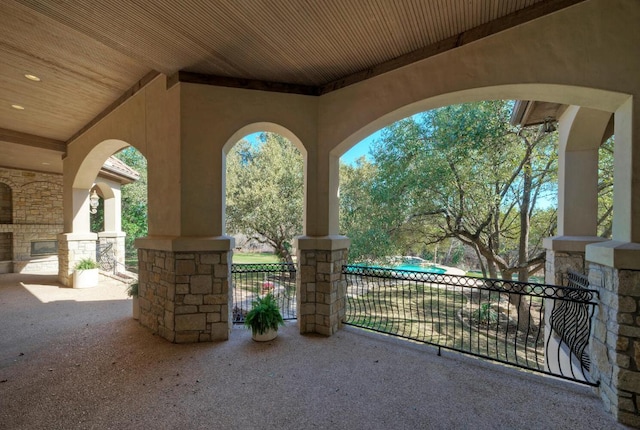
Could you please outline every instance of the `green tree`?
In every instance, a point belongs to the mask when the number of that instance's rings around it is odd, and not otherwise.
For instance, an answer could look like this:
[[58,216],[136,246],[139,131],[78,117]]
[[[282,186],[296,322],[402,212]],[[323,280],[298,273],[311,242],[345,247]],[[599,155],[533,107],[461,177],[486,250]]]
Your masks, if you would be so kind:
[[129,260],[137,258],[136,250],[134,244],[135,238],[147,236],[148,232],[147,209],[147,162],[145,157],[137,150],[133,147],[128,147],[115,154],[115,157],[119,159],[139,173],[140,177],[137,181],[123,186],[121,191],[122,209],[122,229],[126,234],[125,244],[126,250],[126,256]]
[[[510,278],[517,272],[520,280],[527,280],[530,273],[542,267],[545,253],[532,254],[532,250],[540,251],[541,237],[536,234],[533,247],[531,223],[550,222],[540,208],[539,199],[551,190],[556,168],[556,139],[540,129],[520,129],[509,124],[511,103],[503,101],[487,101],[445,107],[397,122],[382,132],[382,138],[372,150],[376,173],[370,188],[370,201],[378,207],[379,212],[369,209],[368,225],[380,225],[392,236],[391,241],[406,246],[411,243],[425,245],[438,244],[453,238],[473,249],[482,265],[484,276]],[[524,326],[529,319],[525,311],[520,320]],[[546,227],[533,230],[550,232],[554,223]],[[359,231],[344,231],[350,238]],[[520,296],[513,295],[512,301],[520,301]]]
[[292,262],[291,248],[293,238],[302,233],[303,193],[304,182],[303,173],[303,158],[293,144],[281,136],[273,133],[261,133],[259,145],[253,145],[244,139],[238,142],[227,155],[226,196],[226,214],[227,230],[231,233],[242,233],[259,242],[271,245],[277,254],[283,261]]
[[502,101],[487,101],[478,103],[450,106],[397,122],[383,131],[382,138],[374,147],[372,154],[376,168],[376,176],[369,188],[372,202],[378,206],[377,212],[369,209],[370,224],[382,226],[396,243],[430,245],[454,238],[472,248],[487,264],[482,269],[492,277],[503,276],[510,279],[512,273],[522,273],[523,280],[544,261],[541,253],[530,256],[530,221],[538,217],[548,223],[548,217],[539,217],[539,198],[550,191],[556,167],[555,138],[537,129],[520,129],[509,125],[510,103]]
[[599,150],[598,201],[598,235],[605,238],[611,238],[612,230],[613,204],[613,171],[614,137],[613,136],[601,145]]

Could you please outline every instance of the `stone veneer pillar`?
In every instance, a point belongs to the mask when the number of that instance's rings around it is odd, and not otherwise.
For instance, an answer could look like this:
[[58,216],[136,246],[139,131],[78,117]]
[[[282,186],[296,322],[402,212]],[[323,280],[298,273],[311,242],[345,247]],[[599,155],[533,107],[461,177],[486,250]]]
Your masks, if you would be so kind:
[[640,244],[612,241],[588,246],[586,256],[589,266],[589,280],[591,288],[597,289],[599,293],[599,306],[593,319],[592,335],[589,342],[589,349],[591,360],[591,373],[595,381],[600,381],[600,386],[596,389],[603,401],[606,410],[623,424],[640,428]]
[[97,234],[93,233],[64,233],[58,235],[58,279],[64,286],[73,287],[73,274],[76,263],[84,258],[96,259],[96,248]]
[[348,238],[341,236],[309,237],[297,237],[296,242],[299,267],[299,275],[297,279],[297,293],[298,321],[300,333],[317,333],[329,336],[337,332],[341,327],[345,315],[346,281],[342,273],[342,266],[347,263],[348,250],[350,242]]
[[602,238],[593,236],[555,236],[557,237],[545,238],[542,245],[546,248],[545,275],[545,283],[553,285],[565,285],[566,275],[568,271],[572,271],[583,274],[587,274],[587,265],[585,261],[585,249],[588,244],[601,242],[607,240]]
[[136,240],[139,260],[139,285],[140,323],[169,341],[177,343],[189,343],[228,340],[232,322],[230,315],[232,307],[232,298],[230,278],[233,243],[233,238],[220,237],[204,240],[183,238],[173,239],[160,239],[146,238]]

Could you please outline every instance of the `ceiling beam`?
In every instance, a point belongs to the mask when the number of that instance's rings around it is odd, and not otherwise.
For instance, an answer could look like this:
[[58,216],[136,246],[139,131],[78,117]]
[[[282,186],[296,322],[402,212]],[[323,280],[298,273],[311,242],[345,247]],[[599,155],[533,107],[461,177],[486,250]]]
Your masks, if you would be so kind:
[[23,145],[48,150],[56,151],[64,154],[66,151],[66,142],[48,138],[21,132],[0,128],[0,141]]
[[305,85],[282,83],[248,79],[227,77],[179,71],[168,79],[167,87],[171,87],[179,82],[200,84],[216,86],[256,90],[291,94],[312,95],[318,95],[318,87]]

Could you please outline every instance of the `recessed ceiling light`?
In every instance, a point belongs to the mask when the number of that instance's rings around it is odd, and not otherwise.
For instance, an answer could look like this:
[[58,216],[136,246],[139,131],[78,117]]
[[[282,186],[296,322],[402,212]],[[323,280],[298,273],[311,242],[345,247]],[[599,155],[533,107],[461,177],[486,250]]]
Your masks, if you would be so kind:
[[11,107],[17,110],[24,110],[25,108],[23,106],[15,104],[12,104]]
[[42,165],[50,165],[50,163],[48,162],[42,162]]
[[42,80],[37,76],[30,74],[25,74],[24,77],[32,81],[39,82]]

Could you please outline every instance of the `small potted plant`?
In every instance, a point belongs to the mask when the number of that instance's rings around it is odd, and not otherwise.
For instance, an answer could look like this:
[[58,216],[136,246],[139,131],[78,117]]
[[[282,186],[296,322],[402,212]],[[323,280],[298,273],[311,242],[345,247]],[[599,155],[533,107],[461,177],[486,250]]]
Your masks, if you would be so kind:
[[257,299],[252,302],[252,307],[247,314],[244,322],[245,326],[252,330],[252,338],[256,341],[269,341],[274,339],[277,335],[278,326],[284,325],[284,321],[279,309],[276,301],[273,295],[270,293],[262,297]]
[[134,282],[129,284],[126,291],[128,296],[132,298],[132,313],[133,319],[139,320],[139,315],[140,309],[139,311],[138,288],[138,282]]
[[73,288],[88,288],[97,286],[99,277],[99,267],[96,261],[90,258],[85,258],[77,262],[73,275]]

